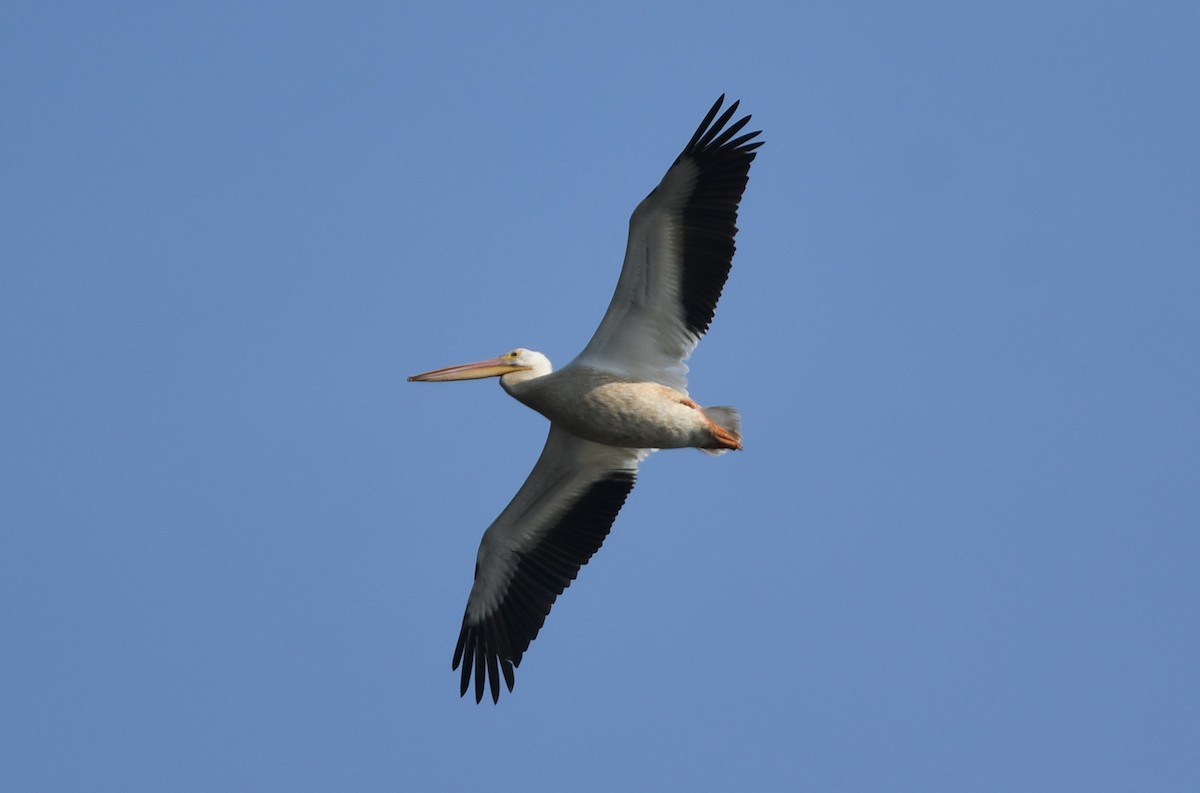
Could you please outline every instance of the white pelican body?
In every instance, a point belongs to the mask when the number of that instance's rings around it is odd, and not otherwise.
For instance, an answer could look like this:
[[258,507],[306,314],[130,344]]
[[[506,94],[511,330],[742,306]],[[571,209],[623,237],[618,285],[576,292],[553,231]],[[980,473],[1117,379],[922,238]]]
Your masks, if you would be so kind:
[[[650,449],[681,448],[691,447],[707,450],[739,449],[736,418],[726,418],[733,426],[721,427],[701,408],[681,392],[658,383],[632,381],[610,372],[584,367],[571,367],[541,378],[505,387],[517,399],[581,438],[611,446]],[[709,408],[708,411],[733,411],[733,408]]]
[[485,532],[477,556],[476,571],[452,665],[462,667],[461,692],[464,696],[474,676],[476,702],[481,701],[488,683],[494,702],[499,700],[501,676],[511,692],[515,669],[557,598],[602,543],[634,483],[639,462],[655,449],[692,447],[716,454],[741,447],[739,415],[732,407],[701,407],[687,395],[685,360],[708,327],[732,263],[738,206],[761,133],[737,134],[750,119],[748,115],[727,126],[739,103],[735,102],[717,119],[724,97],[718,99],[656,189],[634,210],[625,260],[614,297],[594,337],[576,359],[556,373],[544,354],[520,348],[493,359],[431,371],[408,378],[417,381],[447,381],[499,376],[503,390],[551,420],[550,434],[539,460],[516,496]]

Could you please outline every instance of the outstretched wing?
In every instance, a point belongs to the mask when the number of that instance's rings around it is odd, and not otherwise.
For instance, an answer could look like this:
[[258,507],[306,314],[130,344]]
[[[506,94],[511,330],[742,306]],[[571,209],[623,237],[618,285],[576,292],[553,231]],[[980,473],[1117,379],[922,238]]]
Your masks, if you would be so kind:
[[637,379],[658,382],[686,393],[686,360],[710,325],[734,256],[738,206],[747,183],[749,168],[762,141],[755,141],[759,131],[738,135],[751,118],[749,114],[730,124],[739,104],[735,101],[718,117],[725,95],[720,96],[658,186],[638,205],[631,218],[626,254],[615,293],[600,326],[574,364],[619,371]]
[[514,498],[485,532],[478,553],[475,575],[453,661],[453,669],[462,668],[461,694],[467,694],[473,675],[476,702],[482,701],[487,681],[493,700],[499,702],[501,675],[510,692],[514,684],[514,669],[541,628],[555,600],[601,546],[635,481],[638,463],[649,451],[611,447],[586,441],[552,424],[547,442],[533,470]]

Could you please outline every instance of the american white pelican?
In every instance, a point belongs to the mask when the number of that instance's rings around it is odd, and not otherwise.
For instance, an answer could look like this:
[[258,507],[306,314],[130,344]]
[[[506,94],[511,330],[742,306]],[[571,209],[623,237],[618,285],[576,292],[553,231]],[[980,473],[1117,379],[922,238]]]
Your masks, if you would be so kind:
[[638,205],[631,218],[626,254],[616,290],[602,322],[585,349],[569,365],[554,373],[546,355],[520,348],[493,359],[435,370],[407,378],[411,381],[451,381],[499,376],[503,390],[551,420],[549,435],[541,455],[523,486],[483,535],[452,668],[461,668],[461,695],[467,694],[474,670],[475,700],[482,701],[487,680],[494,703],[499,700],[501,675],[511,693],[515,668],[540,630],[554,602],[601,545],[634,483],[639,462],[655,449],[693,447],[715,454],[741,448],[739,415],[733,407],[702,407],[688,397],[684,362],[708,328],[731,266],[738,208],[761,132],[738,134],[751,119],[748,115],[730,124],[739,102],[720,113],[724,95],[714,104],[658,186]]

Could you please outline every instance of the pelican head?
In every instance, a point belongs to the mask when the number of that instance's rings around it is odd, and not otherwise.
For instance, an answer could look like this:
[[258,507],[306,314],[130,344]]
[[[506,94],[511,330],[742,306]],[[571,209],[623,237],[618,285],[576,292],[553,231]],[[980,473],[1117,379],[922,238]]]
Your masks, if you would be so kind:
[[548,374],[553,369],[549,360],[543,353],[522,348],[517,348],[501,356],[477,362],[446,367],[407,377],[408,381],[437,382],[488,378],[499,376],[503,385],[508,386]]

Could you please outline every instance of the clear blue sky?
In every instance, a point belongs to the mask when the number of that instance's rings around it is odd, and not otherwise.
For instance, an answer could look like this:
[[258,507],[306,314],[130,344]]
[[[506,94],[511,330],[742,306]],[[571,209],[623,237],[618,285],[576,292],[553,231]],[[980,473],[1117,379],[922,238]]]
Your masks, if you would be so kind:
[[[1200,788],[1200,18],[1195,3],[885,3],[323,4],[7,3],[0,28],[0,401],[0,789],[8,791],[436,791],[440,790],[1193,791]],[[687,450],[653,455],[606,545],[558,604],[499,707],[460,700],[450,664],[480,534],[523,480],[543,443],[546,423],[489,383],[408,385],[406,375],[527,345],[565,364],[592,334],[615,285],[628,219],[720,92],[741,99],[767,141],[752,169],[733,271],[711,332],[692,361],[692,395],[743,410],[747,450],[715,459]]]

